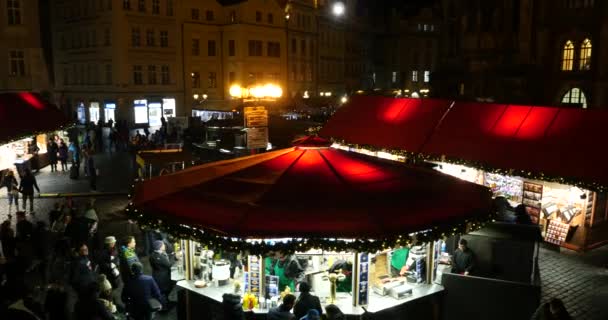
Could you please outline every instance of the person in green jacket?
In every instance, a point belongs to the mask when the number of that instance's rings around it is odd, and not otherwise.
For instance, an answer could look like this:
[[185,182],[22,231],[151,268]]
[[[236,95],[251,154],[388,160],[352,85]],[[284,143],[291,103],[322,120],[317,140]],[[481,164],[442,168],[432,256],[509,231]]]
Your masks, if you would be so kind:
[[278,259],[272,264],[271,273],[273,275],[279,277],[279,290],[280,292],[284,291],[286,287],[290,288],[292,292],[295,292],[295,284],[301,282],[304,278],[304,271],[300,264],[295,256],[286,254],[281,251],[278,255]]
[[351,261],[338,260],[332,265],[328,271],[331,273],[334,273],[339,270],[345,277],[342,281],[337,281],[336,286],[336,292],[352,292],[352,275],[353,265]]
[[390,263],[391,267],[391,276],[393,277],[404,276],[406,271],[406,264],[409,254],[409,247],[401,247],[393,251]]

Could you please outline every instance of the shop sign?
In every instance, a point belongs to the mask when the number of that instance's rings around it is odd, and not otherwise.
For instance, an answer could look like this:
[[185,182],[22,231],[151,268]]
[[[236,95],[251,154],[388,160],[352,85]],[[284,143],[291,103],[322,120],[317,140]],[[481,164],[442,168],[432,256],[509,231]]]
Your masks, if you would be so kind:
[[246,292],[251,292],[253,295],[260,296],[261,288],[261,280],[262,280],[261,276],[262,272],[261,259],[259,256],[249,255],[248,258],[248,265],[249,269],[248,274],[246,281]]
[[362,305],[364,306],[369,304],[369,294],[368,290],[369,286],[369,253],[359,253],[357,256],[357,261],[358,277],[355,282],[355,286],[352,287],[356,289],[355,296],[356,300],[354,305]]
[[245,127],[249,128],[258,127],[268,127],[268,113],[265,107],[260,106],[258,107],[245,107],[244,109]]
[[247,128],[247,147],[250,149],[257,149],[266,148],[268,144],[268,127],[261,127],[257,128]]

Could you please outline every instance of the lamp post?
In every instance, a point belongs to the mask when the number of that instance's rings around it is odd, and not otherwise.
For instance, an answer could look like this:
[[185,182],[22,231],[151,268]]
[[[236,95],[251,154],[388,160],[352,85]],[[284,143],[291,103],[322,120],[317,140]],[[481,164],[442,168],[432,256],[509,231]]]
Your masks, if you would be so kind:
[[290,98],[289,89],[289,80],[290,82],[289,75],[289,29],[290,11],[289,7],[286,7],[285,16],[285,21],[286,43],[286,61],[285,80],[286,78],[285,85],[285,91],[287,94],[287,100],[289,103],[289,96]]
[[[319,14],[314,15],[316,19],[317,35],[317,51],[316,60],[317,58],[316,65],[316,95],[320,95],[319,87],[320,77],[320,49],[321,45],[320,36],[321,31],[320,30],[320,18]],[[345,15],[346,11],[346,5],[341,1],[334,1],[331,7],[331,14],[335,18],[339,18]]]

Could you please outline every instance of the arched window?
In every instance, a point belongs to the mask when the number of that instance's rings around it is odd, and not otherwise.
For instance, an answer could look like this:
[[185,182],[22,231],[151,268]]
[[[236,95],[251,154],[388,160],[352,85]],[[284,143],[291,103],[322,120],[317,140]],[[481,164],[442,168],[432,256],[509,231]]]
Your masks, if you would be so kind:
[[591,64],[592,45],[590,39],[585,39],[582,44],[581,46],[580,53],[580,70],[590,70]]
[[579,106],[583,108],[587,108],[587,101],[585,95],[581,89],[574,87],[576,88],[572,88],[562,97],[562,101],[561,101],[563,105],[574,105]]
[[573,44],[569,39],[564,46],[563,49],[562,59],[561,70],[566,71],[572,71],[573,69],[574,55],[574,46]]

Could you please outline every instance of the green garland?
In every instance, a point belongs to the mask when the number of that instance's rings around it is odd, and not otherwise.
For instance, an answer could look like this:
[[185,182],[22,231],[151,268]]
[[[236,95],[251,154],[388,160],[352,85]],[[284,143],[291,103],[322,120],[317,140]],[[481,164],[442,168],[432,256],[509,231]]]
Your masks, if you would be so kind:
[[15,137],[11,137],[7,140],[3,141],[0,141],[0,146],[3,145],[9,144],[25,139],[44,134],[48,134],[49,132],[58,131],[66,131],[76,126],[77,125],[73,122],[70,123],[63,126],[59,126],[57,129],[48,131],[35,131],[30,133]]
[[496,174],[511,176],[518,176],[529,179],[539,180],[574,186],[585,189],[602,193],[608,191],[608,186],[595,182],[586,182],[576,178],[555,176],[546,174],[542,172],[533,172],[525,170],[515,169],[504,169],[491,166],[480,162],[472,161],[449,157],[432,155],[412,152],[404,150],[379,148],[373,145],[359,144],[352,144],[340,139],[330,138],[332,142],[358,149],[365,149],[374,152],[386,152],[397,156],[401,156],[414,163],[421,163],[427,161],[447,162],[453,164],[466,166]]
[[[246,239],[218,233],[203,226],[192,226],[186,225],[175,219],[150,212],[144,212],[136,207],[131,201],[125,210],[128,218],[134,220],[144,229],[161,230],[176,238],[192,240],[210,248],[231,251],[241,251],[256,255],[261,255],[271,251],[281,251],[289,253],[302,252],[314,249],[319,249],[336,252],[348,251],[365,252],[374,252],[409,244],[415,241],[420,242],[434,241],[458,234],[463,234],[480,229],[488,222],[493,221],[494,213],[473,218],[469,218],[454,224],[446,223],[426,229],[417,233],[413,236],[408,234],[398,235],[392,235],[378,239],[356,239],[349,241],[326,238],[298,238],[283,242],[270,244],[265,242],[248,242]],[[135,183],[139,183],[144,179],[138,179]],[[129,194],[129,199],[132,199],[132,194]]]

